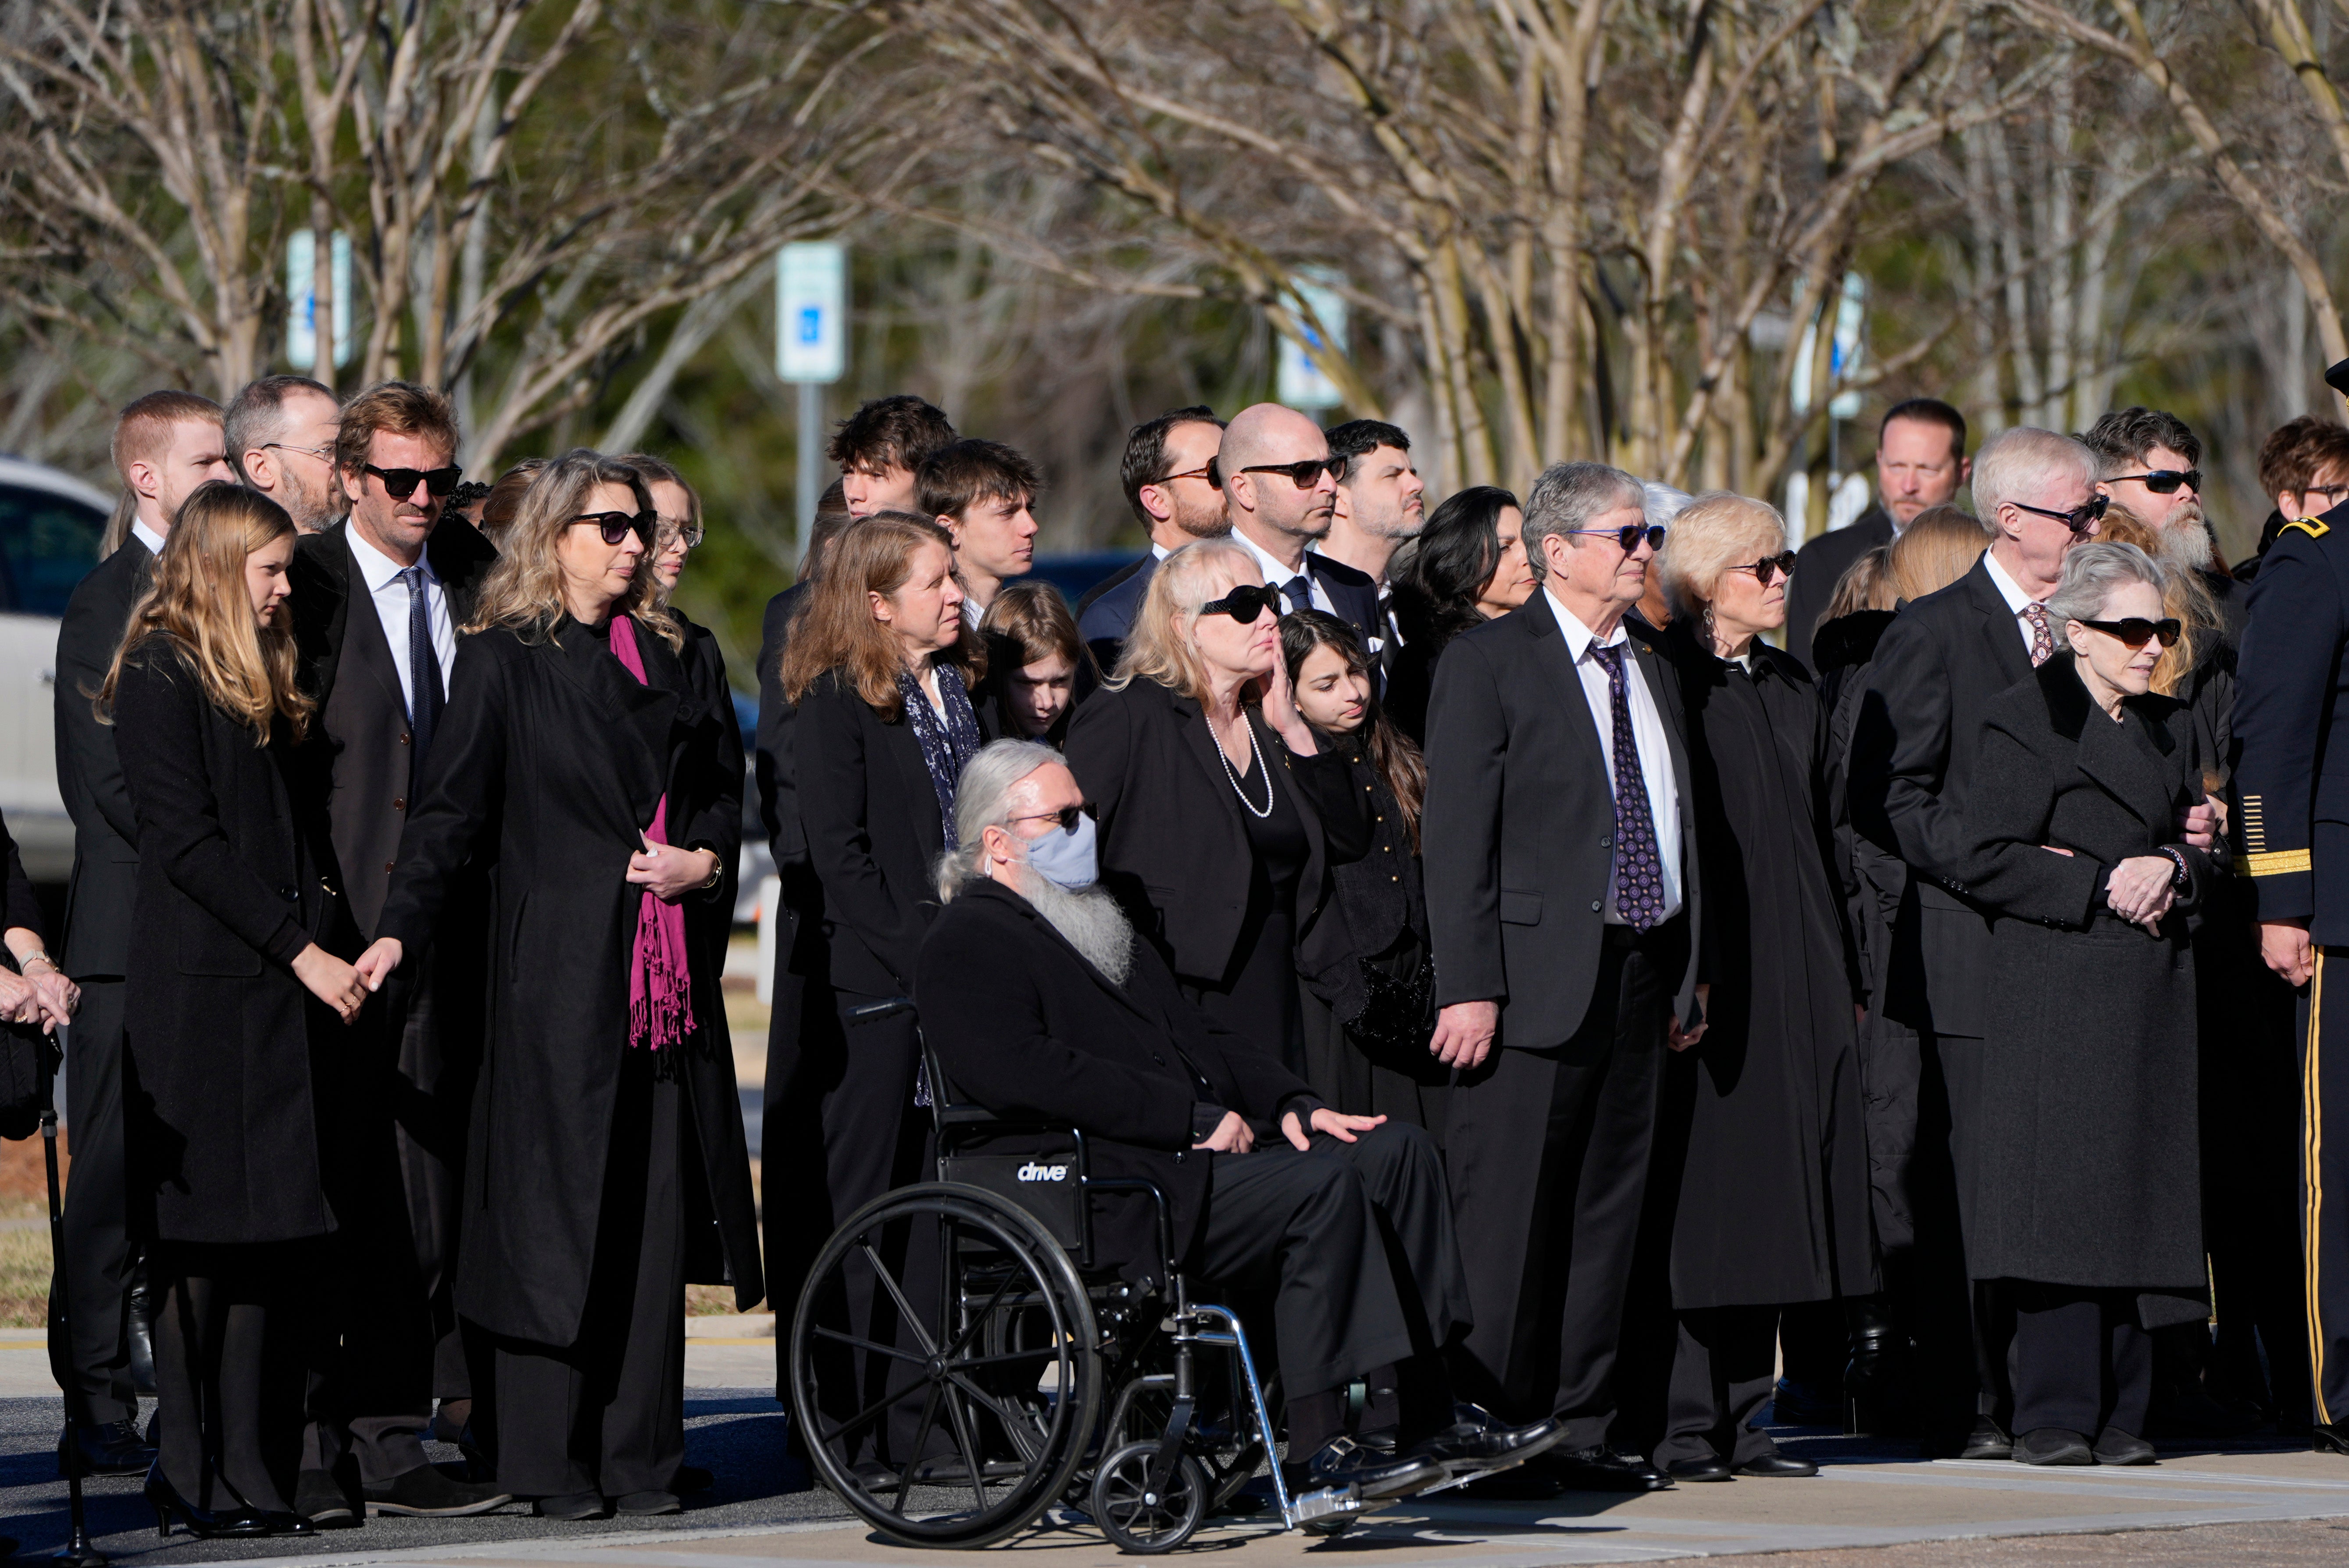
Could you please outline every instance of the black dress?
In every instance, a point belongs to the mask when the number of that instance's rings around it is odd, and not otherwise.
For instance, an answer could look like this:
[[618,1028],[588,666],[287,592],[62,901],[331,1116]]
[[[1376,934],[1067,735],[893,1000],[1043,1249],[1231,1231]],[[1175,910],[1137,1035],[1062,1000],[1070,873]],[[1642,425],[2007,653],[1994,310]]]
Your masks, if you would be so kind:
[[[1249,770],[1238,778],[1241,825],[1252,855],[1247,900],[1240,933],[1225,972],[1216,981],[1185,978],[1183,990],[1222,1026],[1259,1045],[1299,1076],[1306,1076],[1305,1031],[1296,971],[1298,886],[1310,854],[1303,817],[1288,791],[1278,788],[1267,771],[1275,762],[1251,755]],[[1257,808],[1268,799],[1268,813],[1259,817]]]

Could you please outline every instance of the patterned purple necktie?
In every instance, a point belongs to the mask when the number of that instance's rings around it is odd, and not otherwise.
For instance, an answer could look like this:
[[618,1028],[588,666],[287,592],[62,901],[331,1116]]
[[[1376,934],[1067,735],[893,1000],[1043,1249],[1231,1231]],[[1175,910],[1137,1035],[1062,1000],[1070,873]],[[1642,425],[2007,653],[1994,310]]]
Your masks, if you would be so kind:
[[1666,892],[1649,797],[1636,744],[1628,695],[1624,645],[1602,646],[1593,643],[1589,651],[1608,674],[1610,693],[1616,833],[1614,895],[1617,912],[1634,931],[1645,932],[1660,923],[1666,907]]
[[2032,642],[2030,657],[2034,668],[2044,665],[2053,654],[2052,627],[2044,605],[2034,601],[2024,607],[2019,614],[2030,628]]

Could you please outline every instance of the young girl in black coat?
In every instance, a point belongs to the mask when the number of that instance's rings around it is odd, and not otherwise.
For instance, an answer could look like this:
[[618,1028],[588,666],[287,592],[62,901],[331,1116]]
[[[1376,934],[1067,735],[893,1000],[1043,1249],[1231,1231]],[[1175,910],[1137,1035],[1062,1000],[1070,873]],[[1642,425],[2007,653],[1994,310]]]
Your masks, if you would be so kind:
[[316,1328],[297,1293],[320,1267],[308,1246],[335,1229],[318,1134],[333,1088],[326,1072],[366,993],[353,967],[335,953],[354,941],[327,837],[323,784],[304,774],[296,748],[314,715],[295,680],[296,658],[285,606],[295,528],[269,498],[225,483],[202,485],[183,504],[96,702],[111,724],[138,817],[140,859],[126,997],[128,1146],[133,1232],[146,1238],[156,1300],[159,1457],[145,1489],[163,1534],[182,1522],[196,1535],[309,1534],[312,1526],[289,1510],[291,1471],[303,1417],[303,1343]]

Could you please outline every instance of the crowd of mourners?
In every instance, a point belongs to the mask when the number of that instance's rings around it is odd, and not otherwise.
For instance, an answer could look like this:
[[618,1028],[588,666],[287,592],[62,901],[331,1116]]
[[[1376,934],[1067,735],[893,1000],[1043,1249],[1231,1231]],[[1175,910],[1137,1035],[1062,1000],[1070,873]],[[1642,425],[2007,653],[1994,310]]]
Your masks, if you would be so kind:
[[[138,1473],[165,1532],[297,1535],[379,1514],[658,1515],[712,1479],[684,1460],[685,1287],[718,1283],[789,1320],[817,1251],[853,1211],[932,1170],[934,1088],[1015,1121],[1081,1127],[1099,1174],[1148,1179],[1167,1197],[1175,1266],[1255,1303],[1299,1476],[1392,1498],[1477,1465],[1505,1497],[1814,1474],[1769,1424],[1913,1437],[1928,1453],[2057,1465],[2153,1463],[2155,1438],[2276,1431],[2349,1454],[2349,1204],[2325,1206],[2323,957],[2349,920],[2349,775],[2326,753],[2349,636],[2349,428],[2310,416],[2276,430],[2258,456],[2271,515],[2253,556],[2228,566],[2203,509],[2202,442],[2168,412],[2117,409],[2077,436],[2019,426],[1970,448],[1958,410],[1918,398],[1882,415],[1873,506],[1804,544],[1762,499],[1681,492],[1594,461],[1551,464],[1524,494],[1476,484],[1429,506],[1405,430],[1278,407],[1174,410],[1130,432],[1120,482],[1149,551],[1072,605],[1033,570],[1040,472],[914,396],[876,399],[841,423],[799,581],[767,607],[748,747],[718,639],[671,602],[705,524],[694,487],[662,457],[574,450],[469,483],[450,400],[398,380],[354,395],[272,376],[222,407],[177,390],[130,403],[112,435],[123,500],[59,630],[56,750],[76,862],[54,956],[11,842],[0,1020],[65,1033],[72,1160],[52,1358],[73,1415],[58,1459],[78,1473]],[[747,818],[756,816],[781,882],[761,1150],[747,1148],[722,985]],[[1107,1262],[1140,1281],[1166,1261],[1147,1214],[1102,1199]],[[931,1459],[895,1419],[872,1424],[853,1458],[888,1477]]]

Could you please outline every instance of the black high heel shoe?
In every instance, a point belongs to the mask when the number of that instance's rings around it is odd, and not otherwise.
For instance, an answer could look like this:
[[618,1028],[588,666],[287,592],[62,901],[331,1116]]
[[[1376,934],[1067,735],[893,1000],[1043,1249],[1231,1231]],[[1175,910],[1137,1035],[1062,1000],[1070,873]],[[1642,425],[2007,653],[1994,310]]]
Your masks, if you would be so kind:
[[149,1470],[143,1495],[156,1515],[159,1538],[170,1539],[176,1522],[183,1525],[196,1538],[255,1537],[271,1533],[262,1514],[246,1507],[214,1511],[199,1509],[181,1497],[164,1476],[159,1462]]

